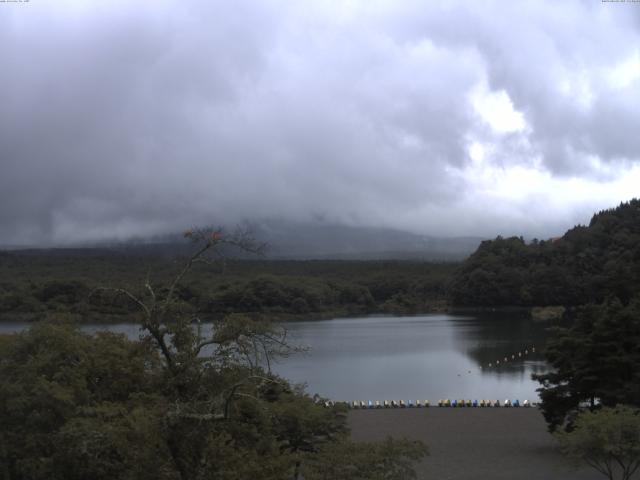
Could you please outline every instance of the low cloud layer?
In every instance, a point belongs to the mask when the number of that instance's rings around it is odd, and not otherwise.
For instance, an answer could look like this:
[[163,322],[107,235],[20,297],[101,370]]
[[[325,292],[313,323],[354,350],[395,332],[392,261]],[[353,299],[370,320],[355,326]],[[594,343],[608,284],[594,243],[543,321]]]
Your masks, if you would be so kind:
[[226,223],[267,218],[398,228],[433,235],[475,235],[520,234],[543,237],[560,233],[575,224],[587,222],[592,212],[640,195],[640,4],[592,1],[532,2],[307,1],[82,2],[62,1],[0,4],[0,58],[3,68],[0,101],[0,244],[55,244],[163,233],[193,224]]

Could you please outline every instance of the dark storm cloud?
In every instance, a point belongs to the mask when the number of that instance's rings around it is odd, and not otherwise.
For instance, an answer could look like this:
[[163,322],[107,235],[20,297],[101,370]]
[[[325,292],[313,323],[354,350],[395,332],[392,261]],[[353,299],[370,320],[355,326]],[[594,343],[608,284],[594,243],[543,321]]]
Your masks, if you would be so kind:
[[[636,175],[640,138],[635,132],[640,118],[640,73],[635,70],[639,41],[638,4],[613,5],[585,2],[476,3],[370,2],[126,2],[62,2],[1,5],[0,14],[0,58],[3,68],[0,104],[0,243],[60,243],[171,231],[193,224],[277,217],[301,221],[322,218],[325,222],[398,227],[431,234],[496,234],[507,229],[540,235],[584,220],[589,211],[625,199],[624,176]],[[503,131],[491,123],[491,112],[473,106],[484,97],[497,98],[520,113],[524,126]],[[548,216],[549,204],[565,200],[555,219]],[[474,143],[483,154],[474,159],[469,150]]]
[[610,85],[616,66],[634,58],[637,63],[640,32],[638,25],[640,8],[633,4],[611,6],[598,2],[477,2],[464,8],[443,1],[437,9],[421,10],[416,2],[393,18],[394,32],[406,42],[419,41],[426,36],[445,48],[474,48],[482,58],[491,90],[506,90],[517,109],[524,112],[532,131],[532,139],[542,154],[546,166],[555,172],[568,174],[584,173],[585,165],[579,159],[579,154],[594,155],[607,162],[638,158],[640,150],[640,136],[634,134],[638,119],[637,105],[640,100],[640,89],[637,70],[632,88],[616,88]]

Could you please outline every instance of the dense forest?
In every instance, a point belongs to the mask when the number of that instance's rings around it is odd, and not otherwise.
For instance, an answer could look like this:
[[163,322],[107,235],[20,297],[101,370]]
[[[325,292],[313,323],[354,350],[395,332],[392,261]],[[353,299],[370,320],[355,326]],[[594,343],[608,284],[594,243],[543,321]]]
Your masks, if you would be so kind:
[[[273,319],[312,318],[373,313],[414,313],[441,310],[446,307],[446,284],[457,264],[414,261],[362,261],[237,259],[229,261],[197,265],[188,279],[181,283],[178,292],[181,299],[200,315],[218,317],[229,313],[264,314]],[[120,321],[135,311],[135,306],[125,298],[104,294],[100,287],[123,287],[135,291],[143,288],[147,278],[152,285],[162,285],[175,275],[184,258],[180,255],[161,255],[101,249],[80,250],[45,250],[6,252],[0,255],[0,319],[40,319],[47,315],[64,313],[83,321]]]
[[575,306],[594,302],[598,304],[611,295],[618,298],[626,304],[640,287],[640,200],[635,199],[620,205],[616,208],[602,211],[593,216],[588,226],[578,226],[568,231],[562,237],[548,240],[536,240],[526,243],[522,237],[503,238],[482,242],[478,250],[467,259],[454,274],[449,287],[449,298],[453,305],[488,307],[507,306],[521,306],[525,307],[554,305]]
[[[627,303],[640,286],[640,200],[633,200],[594,215],[588,226],[576,226],[557,239],[526,241],[521,237],[499,238],[482,242],[476,252],[462,263],[411,261],[370,261],[238,259],[197,266],[190,278],[178,287],[181,300],[203,316],[220,316],[233,312],[267,315],[273,319],[318,318],[376,313],[410,314],[445,310],[448,306],[489,307],[519,306],[524,307],[556,305],[573,306],[600,302],[612,295]],[[0,252],[0,318],[29,320],[52,314],[65,313],[84,321],[119,321],[136,310],[127,299],[104,295],[100,287],[122,286],[131,289],[140,289],[147,278],[151,284],[161,285],[174,275],[184,256],[180,248],[172,255],[166,251],[90,249],[61,249]]]
[[0,478],[10,480],[161,479],[165,480],[222,479],[307,479],[403,480],[417,478],[412,465],[427,453],[425,445],[417,441],[387,439],[381,442],[354,443],[350,438],[343,405],[333,405],[316,396],[312,397],[270,371],[271,360],[297,352],[297,348],[286,343],[286,329],[238,314],[224,316],[208,333],[193,327],[190,305],[182,299],[177,287],[194,269],[194,265],[225,240],[215,234],[200,237],[198,249],[165,285],[145,283],[144,297],[115,286],[111,293],[125,295],[138,309],[142,338],[133,341],[120,334],[102,332],[92,335],[80,332],[77,324],[69,324],[66,313],[35,324],[22,334],[0,336]]
[[[548,372],[534,376],[540,383],[541,410],[551,431],[566,430],[564,440],[574,438],[578,443],[582,415],[586,410],[597,411],[605,407],[613,408],[619,405],[630,405],[635,416],[640,405],[640,378],[638,374],[640,325],[640,200],[634,199],[617,207],[596,213],[587,226],[576,226],[561,237],[548,240],[525,242],[522,237],[503,238],[482,242],[478,250],[459,266],[451,278],[448,289],[448,297],[452,305],[478,308],[556,306],[553,310],[570,312],[565,325],[553,327],[544,352],[546,359],[553,368]],[[595,438],[593,430],[589,430],[586,446],[589,452],[612,448],[610,442]],[[610,461],[609,451],[601,458]],[[615,432],[613,443],[621,436]],[[635,430],[632,438],[640,438]],[[635,452],[630,458],[638,460]]]
[[[3,252],[0,256],[0,317],[7,319],[45,320],[21,335],[0,335],[0,462],[3,478],[165,478],[169,480],[192,478],[335,478],[388,479],[415,478],[414,464],[428,453],[423,443],[390,439],[376,443],[351,442],[342,405],[328,404],[271,373],[268,359],[295,353],[282,332],[264,319],[306,318],[379,312],[400,313],[425,312],[457,305],[478,307],[574,305],[573,322],[566,328],[557,327],[544,353],[555,370],[538,376],[542,411],[551,430],[571,429],[582,411],[620,404],[639,406],[638,343],[640,336],[640,200],[634,200],[595,214],[589,225],[575,227],[560,238],[544,241],[500,237],[484,243],[462,264],[409,261],[247,260],[201,262],[204,251],[226,241],[216,232],[201,232],[195,243],[206,246],[190,256],[92,249]],[[84,334],[70,321],[139,321],[143,334],[138,342],[110,333]],[[195,316],[214,319],[216,327],[208,337],[191,325]],[[211,356],[201,356],[204,347],[213,347]]]
[[639,373],[640,357],[640,295],[635,297],[626,305],[616,298],[611,297],[601,304],[584,306],[577,309],[569,327],[554,327],[544,354],[553,369],[534,377],[541,383],[540,397],[542,401],[542,411],[552,431],[565,426],[571,428],[577,413],[587,407],[593,409],[602,405],[612,407],[623,404],[640,407],[640,377]]

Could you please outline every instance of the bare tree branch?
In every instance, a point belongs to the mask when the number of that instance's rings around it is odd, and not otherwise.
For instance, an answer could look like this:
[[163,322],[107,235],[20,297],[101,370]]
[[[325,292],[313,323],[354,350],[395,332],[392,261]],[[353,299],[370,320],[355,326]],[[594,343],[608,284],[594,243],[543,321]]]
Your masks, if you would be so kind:
[[147,305],[134,295],[127,290],[122,288],[102,287],[97,287],[89,294],[90,298],[96,291],[110,291],[115,293],[119,295],[124,295],[138,305],[143,311],[147,317],[151,317],[151,312]]

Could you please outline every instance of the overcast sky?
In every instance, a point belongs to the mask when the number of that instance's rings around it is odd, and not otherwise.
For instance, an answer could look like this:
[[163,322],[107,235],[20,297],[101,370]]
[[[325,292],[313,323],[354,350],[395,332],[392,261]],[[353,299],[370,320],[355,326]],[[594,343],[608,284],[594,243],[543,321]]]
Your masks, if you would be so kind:
[[404,1],[400,0],[244,1],[98,1],[32,0],[27,3],[0,3],[0,244],[54,244],[175,231],[193,225],[270,218],[398,228],[431,235],[519,235],[543,237],[558,235],[575,224],[588,222],[592,212],[640,195],[640,2],[579,1]]

